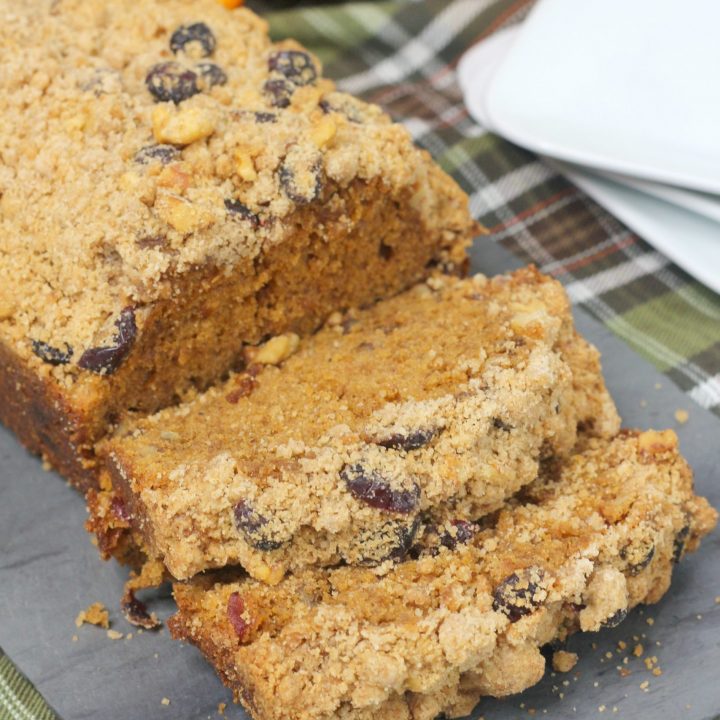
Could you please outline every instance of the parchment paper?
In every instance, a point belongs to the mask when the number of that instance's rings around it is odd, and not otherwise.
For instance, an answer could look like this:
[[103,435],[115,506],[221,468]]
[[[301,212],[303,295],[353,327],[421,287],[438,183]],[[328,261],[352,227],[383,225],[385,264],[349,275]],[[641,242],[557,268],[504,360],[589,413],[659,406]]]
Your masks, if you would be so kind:
[[[196,649],[171,640],[166,630],[140,634],[124,622],[117,607],[126,572],[114,563],[102,563],[83,528],[85,513],[83,500],[57,476],[43,471],[38,460],[28,455],[9,433],[0,427],[0,644],[64,720],[149,720],[218,718],[217,703],[228,703],[227,718],[246,718]],[[677,569],[671,590],[660,604],[634,613],[616,629],[572,638],[568,647],[582,656],[573,673],[549,675],[535,689],[503,701],[484,700],[473,717],[495,720],[536,716],[556,719],[620,717],[637,719],[674,718],[708,720],[720,714],[720,605],[715,600],[720,594],[720,533],[708,538],[700,552],[684,560]],[[607,380],[627,426],[677,428],[682,449],[695,468],[698,489],[720,507],[720,420],[700,408],[599,324],[580,311],[576,316],[581,331],[601,349]],[[97,600],[109,607],[115,630],[133,634],[132,639],[110,640],[103,629],[87,626],[77,629],[73,623],[78,612]],[[474,270],[492,274],[516,266],[518,262],[502,249],[485,241],[475,255]],[[663,675],[654,676],[639,659],[629,654],[639,637],[647,655],[656,655]],[[152,606],[165,616],[171,612],[172,602],[166,597]],[[673,417],[676,409],[688,409],[690,420],[680,427]],[[623,653],[616,652],[620,639],[629,645]],[[632,672],[622,678],[617,666]]]

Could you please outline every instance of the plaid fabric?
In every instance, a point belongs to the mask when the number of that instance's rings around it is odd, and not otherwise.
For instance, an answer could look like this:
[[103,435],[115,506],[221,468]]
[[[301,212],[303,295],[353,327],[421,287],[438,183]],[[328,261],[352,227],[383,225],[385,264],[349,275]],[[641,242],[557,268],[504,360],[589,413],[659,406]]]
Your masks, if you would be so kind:
[[[488,133],[466,114],[454,71],[464,50],[501,27],[520,21],[532,6],[529,0],[377,0],[276,11],[269,15],[275,37],[295,36],[319,55],[329,75],[340,80],[341,88],[377,103],[407,125],[418,144],[428,149],[470,194],[472,211],[491,231],[490,241],[500,242],[524,260],[535,264],[564,283],[571,297],[649,360],[699,403],[720,415],[720,297],[685,274],[578,190],[539,161],[535,156]],[[46,720],[54,717],[26,680],[0,655],[0,720]]]

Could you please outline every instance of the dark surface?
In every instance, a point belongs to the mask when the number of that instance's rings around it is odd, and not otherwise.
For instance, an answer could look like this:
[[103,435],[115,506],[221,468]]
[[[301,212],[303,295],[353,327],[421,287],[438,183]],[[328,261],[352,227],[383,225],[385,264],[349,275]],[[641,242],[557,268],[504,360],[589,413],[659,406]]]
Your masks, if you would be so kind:
[[[102,563],[83,529],[85,510],[79,495],[58,478],[43,471],[38,461],[27,454],[8,432],[0,428],[0,644],[65,720],[142,720],[218,718],[217,703],[228,702],[227,718],[245,717],[196,650],[170,640],[167,630],[139,634],[122,620],[118,606],[126,573],[114,563]],[[717,681],[720,656],[720,574],[720,534],[716,533],[707,540],[700,552],[679,564],[672,589],[660,604],[634,613],[616,629],[572,638],[569,648],[582,654],[573,673],[551,677],[524,694],[504,701],[484,701],[474,716],[490,719],[530,717],[528,709],[536,709],[535,717],[558,718],[618,717],[639,719],[672,718],[707,720],[720,714],[720,685]],[[647,427],[677,427],[683,451],[695,467],[698,489],[720,507],[720,420],[697,406],[598,323],[580,314],[577,325],[602,350],[608,383],[627,425]],[[110,641],[103,629],[87,626],[77,629],[73,622],[78,612],[97,600],[109,607],[115,630],[134,633],[132,639]],[[633,635],[639,636],[648,654],[657,656],[663,675],[655,678],[641,661],[631,656],[629,677],[621,678],[616,668],[634,646]],[[486,242],[473,268],[491,274],[512,267],[517,263],[503,250]],[[678,427],[673,414],[679,407],[690,411],[689,423]],[[167,599],[151,604],[163,617],[169,613],[172,603]],[[615,654],[618,640],[629,643],[625,653]],[[644,680],[650,681],[647,693],[639,687]],[[163,697],[170,698],[170,706],[160,704]]]

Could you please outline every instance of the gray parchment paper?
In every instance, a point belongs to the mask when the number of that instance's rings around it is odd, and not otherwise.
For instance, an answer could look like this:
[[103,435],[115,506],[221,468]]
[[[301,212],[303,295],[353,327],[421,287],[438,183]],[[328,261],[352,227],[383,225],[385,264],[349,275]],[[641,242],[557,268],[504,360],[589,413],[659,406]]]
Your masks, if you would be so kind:
[[[37,459],[30,457],[6,430],[0,429],[0,645],[38,688],[64,720],[197,720],[217,716],[218,702],[230,703],[230,696],[196,650],[172,641],[166,631],[139,634],[123,621],[117,608],[125,573],[113,563],[102,563],[83,529],[85,510],[80,497],[57,477],[42,470]],[[573,638],[568,647],[582,656],[573,673],[552,677],[520,696],[500,701],[484,701],[474,716],[494,720],[535,716],[557,719],[619,717],[638,719],[673,718],[708,720],[720,714],[720,605],[714,601],[720,594],[720,532],[707,539],[700,553],[686,559],[677,569],[672,589],[660,604],[634,613],[615,630]],[[683,450],[695,468],[698,489],[720,507],[720,420],[695,405],[656,371],[587,315],[577,313],[578,326],[602,351],[607,379],[627,426],[677,428]],[[79,611],[97,600],[109,607],[115,630],[133,633],[133,638],[111,641],[101,629],[87,626],[77,629],[73,621]],[[475,255],[474,270],[492,274],[517,265],[506,252],[486,241]],[[635,644],[633,635],[657,658],[663,674],[656,678],[633,655],[626,666],[621,662]],[[681,427],[674,420],[674,411],[687,408],[691,419]],[[165,616],[171,611],[172,603],[165,598],[154,605]],[[239,708],[228,706],[227,718],[246,718]],[[628,650],[619,654],[616,650],[618,641],[628,642]],[[620,677],[617,666],[631,670],[630,676]]]

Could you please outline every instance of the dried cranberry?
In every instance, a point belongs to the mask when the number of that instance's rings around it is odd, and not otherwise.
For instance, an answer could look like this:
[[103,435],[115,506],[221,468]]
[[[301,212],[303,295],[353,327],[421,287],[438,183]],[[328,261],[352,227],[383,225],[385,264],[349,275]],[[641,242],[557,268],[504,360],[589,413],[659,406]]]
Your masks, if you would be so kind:
[[245,605],[243,600],[238,592],[233,592],[230,596],[228,600],[227,612],[228,618],[236,633],[242,642],[250,626],[250,624],[242,617],[245,610]]
[[173,53],[176,54],[181,51],[186,51],[187,46],[193,43],[197,43],[201,51],[201,56],[206,57],[212,55],[216,48],[217,43],[214,35],[210,28],[203,22],[198,22],[193,24],[180,26],[172,35],[170,41],[170,47]]
[[308,169],[311,175],[311,180],[306,187],[300,187],[298,181],[298,172],[287,159],[279,168],[278,175],[281,187],[289,199],[300,205],[309,203],[316,199],[322,191],[323,185],[321,171],[321,167],[319,163],[315,163]]
[[175,62],[163,62],[152,67],[146,78],[146,86],[156,100],[162,102],[172,101],[177,104],[199,93],[198,78],[197,74]]
[[344,115],[349,121],[358,124],[362,124],[365,119],[364,107],[361,103],[350,96],[346,96],[339,94],[334,94],[331,96],[327,96],[319,102],[319,106],[325,114],[336,113]]
[[420,497],[420,488],[414,483],[412,489],[396,489],[376,470],[366,468],[357,463],[352,465],[345,465],[340,474],[350,492],[355,498],[374,508],[387,511],[408,514],[417,508]]
[[263,86],[264,93],[268,96],[270,104],[275,107],[282,108],[286,108],[290,105],[292,95],[294,91],[294,86],[285,80],[281,79],[270,79],[265,82]]
[[689,524],[685,524],[675,536],[673,544],[673,552],[672,559],[673,563],[678,563],[684,554],[686,543],[690,533],[690,528]]
[[437,428],[422,428],[410,432],[406,434],[396,433],[390,435],[386,437],[375,440],[376,444],[386,448],[408,451],[416,450],[428,444],[439,432]]
[[78,362],[79,367],[96,373],[109,375],[114,373],[120,366],[131,350],[137,334],[137,329],[134,308],[125,308],[116,322],[117,333],[113,337],[113,345],[91,348],[85,351]]
[[378,527],[373,527],[359,534],[355,543],[360,555],[359,563],[368,566],[373,566],[389,560],[403,560],[411,550],[421,524],[420,517],[414,517],[409,520],[405,519],[401,521],[391,520]]
[[248,501],[242,500],[235,505],[233,510],[236,525],[244,534],[248,543],[256,549],[263,551],[270,551],[278,549],[283,545],[283,541],[280,541],[270,536],[268,526],[269,522],[267,518],[255,511]]
[[277,122],[277,115],[273,113],[267,112],[255,112],[254,115],[256,122],[260,124],[271,124]]
[[246,205],[235,199],[225,199],[224,203],[227,211],[230,215],[249,222],[256,229],[261,223],[259,216],[250,210]]
[[499,418],[495,417],[493,420],[493,428],[507,432],[512,431],[515,427]]
[[503,581],[495,590],[493,596],[493,609],[506,615],[512,623],[516,622],[526,615],[531,613],[540,606],[547,596],[547,592],[542,586],[544,571],[537,567],[531,567],[512,574]]
[[455,532],[447,530],[440,536],[440,544],[448,549],[453,550],[460,544],[467,544],[473,539],[479,528],[475,523],[463,520],[455,520],[451,522]]
[[126,503],[121,497],[114,495],[111,501],[110,506],[112,513],[120,520],[126,522],[130,522],[132,515],[128,509]]
[[121,611],[128,622],[134,625],[148,630],[158,628],[161,624],[155,615],[149,612],[145,603],[137,599],[132,589],[127,589],[121,601]]
[[654,556],[655,550],[654,544],[650,541],[639,541],[629,543],[619,551],[621,558],[627,562],[626,570],[632,576],[636,576],[649,565]]
[[215,86],[225,85],[228,81],[227,74],[217,65],[213,63],[205,62],[196,65],[196,69],[199,73],[207,88],[211,88]]
[[173,145],[163,144],[157,144],[144,147],[137,152],[134,158],[134,162],[145,165],[152,162],[157,161],[164,165],[168,164],[180,158],[180,150]]
[[33,353],[45,363],[55,366],[64,365],[69,363],[74,353],[73,348],[67,343],[65,343],[65,350],[54,347],[42,341],[36,340],[31,340]]
[[606,628],[613,628],[617,626],[626,619],[628,613],[626,608],[619,609],[609,617],[602,622],[602,626]]
[[297,86],[304,86],[313,83],[317,78],[318,74],[317,69],[312,59],[306,52],[293,50],[281,51],[272,54],[269,59],[268,65],[271,72],[276,72],[282,75],[292,83]]

